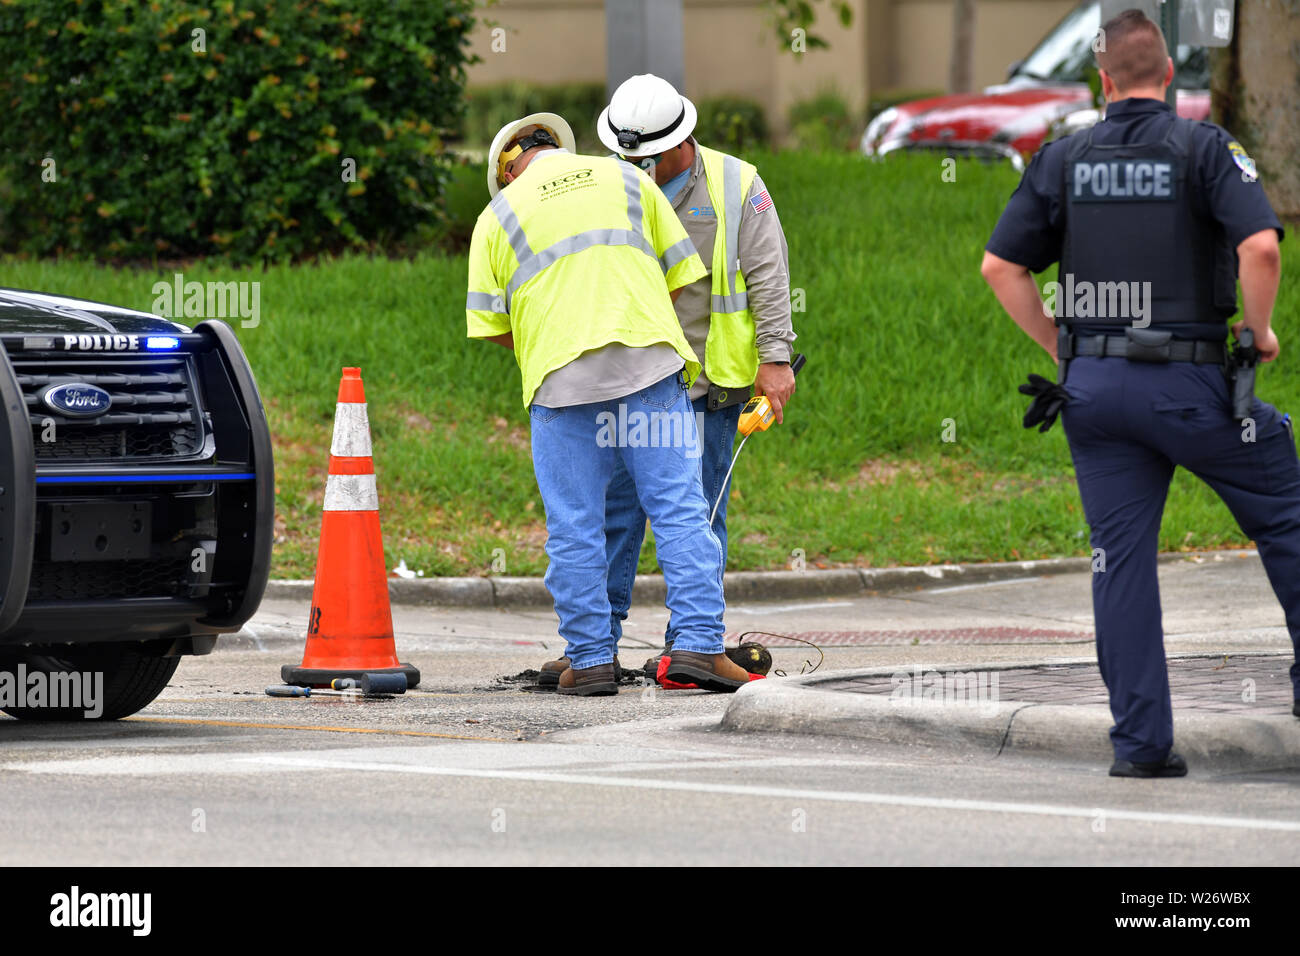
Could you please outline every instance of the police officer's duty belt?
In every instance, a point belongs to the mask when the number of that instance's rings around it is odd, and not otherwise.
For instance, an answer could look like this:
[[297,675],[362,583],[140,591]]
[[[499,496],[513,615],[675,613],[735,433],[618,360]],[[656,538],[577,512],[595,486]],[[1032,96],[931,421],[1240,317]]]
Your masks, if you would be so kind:
[[1116,357],[1156,363],[1173,362],[1190,362],[1198,364],[1224,364],[1226,357],[1225,344],[1219,341],[1174,339],[1166,333],[1144,330],[1131,330],[1136,334],[1083,336],[1061,330],[1058,340],[1058,358],[1064,360],[1079,357]]

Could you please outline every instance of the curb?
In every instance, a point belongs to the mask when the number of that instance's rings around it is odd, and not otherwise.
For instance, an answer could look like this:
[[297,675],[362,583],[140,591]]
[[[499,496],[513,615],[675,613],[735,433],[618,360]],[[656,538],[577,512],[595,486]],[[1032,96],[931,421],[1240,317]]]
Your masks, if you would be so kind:
[[[849,568],[809,571],[728,572],[723,576],[727,602],[742,602],[856,596],[922,589],[939,584],[996,582],[1015,578],[1090,571],[1091,558],[1081,557],[998,563],[954,564],[913,567],[875,568]],[[541,577],[489,577],[389,578],[390,602],[401,605],[496,608],[550,606],[552,600]],[[271,580],[266,586],[265,599],[311,600],[312,580]],[[663,575],[637,575],[633,595],[634,603],[663,603],[667,596]],[[1222,560],[1228,556],[1257,556],[1255,551],[1227,551],[1160,554],[1162,564],[1196,558]]]
[[[973,749],[994,756],[1007,752],[1056,756],[1108,764],[1114,759],[1107,734],[1113,722],[1108,708],[1100,705],[1067,705],[1009,701],[988,704],[907,699],[894,701],[885,696],[817,689],[817,684],[853,677],[891,675],[901,671],[897,667],[838,670],[828,674],[753,682],[737,691],[723,715],[721,727],[727,731],[814,734],[907,745]],[[1215,714],[1186,713],[1174,715],[1176,748],[1192,766],[1232,772],[1274,770],[1300,767],[1300,723],[1291,714],[1255,717]],[[999,669],[966,665],[927,665],[927,670],[989,671]]]

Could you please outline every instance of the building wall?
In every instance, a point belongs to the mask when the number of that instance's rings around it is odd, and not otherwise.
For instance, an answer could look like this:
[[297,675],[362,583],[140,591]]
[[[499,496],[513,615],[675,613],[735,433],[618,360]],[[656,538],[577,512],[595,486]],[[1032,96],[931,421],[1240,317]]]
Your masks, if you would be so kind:
[[[974,83],[979,88],[1004,81],[1010,63],[1020,59],[1076,4],[1075,0],[980,0],[976,5],[975,24]],[[897,50],[891,87],[905,89],[945,89],[948,81],[948,67],[952,37],[952,3],[948,0],[893,0],[892,36]]]
[[[684,0],[686,93],[694,98],[739,94],[762,103],[774,130],[784,132],[790,106],[825,89],[836,89],[856,111],[864,108],[869,96],[892,90],[939,90],[946,89],[952,32],[952,0],[849,0],[855,14],[850,28],[841,27],[825,4],[818,4],[819,22],[813,30],[826,38],[831,48],[797,55],[781,49],[762,0]],[[468,70],[471,86],[518,80],[548,84],[575,81],[604,81],[606,72],[604,0],[503,0],[487,9],[472,39],[472,50],[483,60]],[[1022,57],[1074,4],[1077,0],[977,0],[974,75],[977,88],[1004,80],[1008,64]],[[493,25],[505,29],[503,51],[493,52]]]

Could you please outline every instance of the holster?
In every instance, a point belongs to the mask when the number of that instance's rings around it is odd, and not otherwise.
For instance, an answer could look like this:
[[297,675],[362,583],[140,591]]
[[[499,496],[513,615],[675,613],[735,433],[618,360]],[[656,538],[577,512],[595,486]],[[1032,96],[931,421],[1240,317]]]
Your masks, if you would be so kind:
[[1240,422],[1252,416],[1255,393],[1256,368],[1254,364],[1239,365],[1231,362],[1226,369],[1230,394],[1233,420]]
[[1253,412],[1256,369],[1260,353],[1254,346],[1254,337],[1251,330],[1243,329],[1239,334],[1237,343],[1228,356],[1225,371],[1231,403],[1232,418],[1239,423],[1252,416]]

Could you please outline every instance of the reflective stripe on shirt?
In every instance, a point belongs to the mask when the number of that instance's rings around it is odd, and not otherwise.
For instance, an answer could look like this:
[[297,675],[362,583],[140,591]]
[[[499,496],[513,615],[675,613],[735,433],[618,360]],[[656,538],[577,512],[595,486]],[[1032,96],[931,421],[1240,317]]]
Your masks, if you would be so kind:
[[500,314],[508,314],[503,299],[500,295],[478,292],[470,292],[467,294],[466,309],[473,311],[485,311]]

